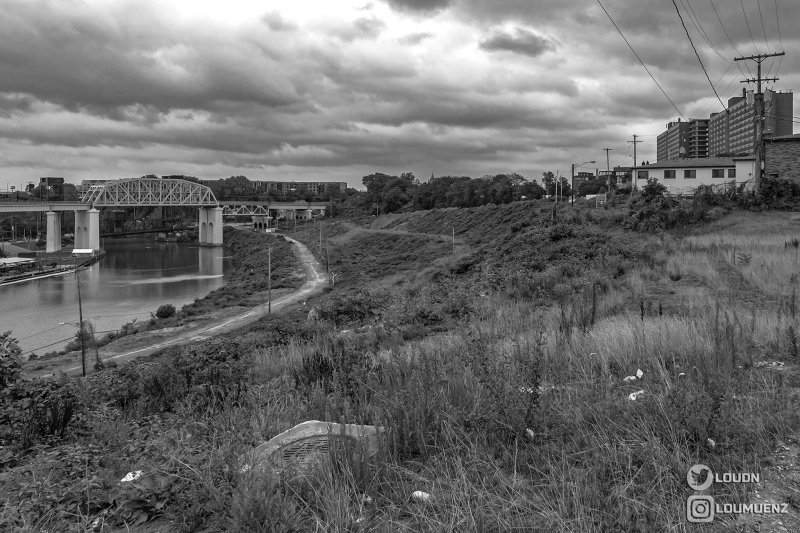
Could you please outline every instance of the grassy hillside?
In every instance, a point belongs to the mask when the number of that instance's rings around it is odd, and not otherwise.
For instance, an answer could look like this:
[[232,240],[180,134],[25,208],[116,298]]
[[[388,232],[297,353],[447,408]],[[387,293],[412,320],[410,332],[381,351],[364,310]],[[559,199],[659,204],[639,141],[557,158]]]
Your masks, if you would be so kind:
[[[799,530],[798,501],[772,464],[796,470],[773,453],[779,444],[790,444],[800,425],[796,285],[795,215],[737,213],[678,235],[641,233],[622,229],[630,213],[565,210],[555,222],[547,204],[530,203],[462,210],[436,210],[380,219],[368,229],[339,221],[326,225],[328,255],[344,281],[314,303],[321,321],[272,320],[247,336],[228,336],[79,380],[41,384],[12,403],[3,437],[0,521],[24,531],[86,529],[113,531],[137,526],[179,531],[657,531],[686,529],[687,468],[702,462],[716,471],[763,473],[761,495],[789,505],[790,515],[758,518],[764,530]],[[340,457],[306,475],[240,473],[237,456],[298,423],[310,419],[379,424],[388,431],[380,457],[368,464]],[[721,502],[751,502],[755,486],[714,484],[709,492]],[[735,522],[719,519],[711,531],[758,526],[750,516]],[[459,245],[455,262],[447,236],[454,225]],[[119,479],[134,470],[144,471],[141,480],[122,484]],[[417,489],[432,495],[426,504],[411,498]],[[758,230],[772,237],[757,240]]]

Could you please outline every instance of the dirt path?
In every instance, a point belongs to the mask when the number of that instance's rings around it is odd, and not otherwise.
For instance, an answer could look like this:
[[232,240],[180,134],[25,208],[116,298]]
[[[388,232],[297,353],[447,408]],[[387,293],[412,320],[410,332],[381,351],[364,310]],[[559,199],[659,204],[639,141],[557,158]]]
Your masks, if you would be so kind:
[[[415,232],[403,230],[362,227],[350,222],[342,221],[341,225],[345,227],[349,231],[330,238],[328,241],[335,245],[341,245],[351,240],[359,234],[364,233],[395,235],[404,235],[422,237],[446,243],[449,245],[452,243],[452,236],[448,235],[419,232]],[[456,251],[459,256],[470,253],[470,248],[468,244],[461,239],[455,239]]]
[[[232,317],[226,318],[214,325],[205,324],[177,332],[167,339],[143,347],[117,352],[113,343],[100,349],[100,356],[103,361],[123,362],[138,357],[149,355],[164,348],[181,344],[197,342],[238,329],[268,315],[269,311],[269,303],[264,303]],[[284,237],[295,245],[293,251],[303,266],[306,273],[306,282],[297,290],[273,300],[271,305],[272,313],[280,312],[292,303],[309,297],[319,292],[327,281],[327,277],[322,266],[314,257],[305,245],[289,237]],[[81,364],[76,365],[74,360],[59,361],[42,369],[26,372],[27,377],[45,377],[59,374],[61,372],[68,374],[79,374],[82,370]],[[87,368],[94,364],[90,361],[87,353]]]

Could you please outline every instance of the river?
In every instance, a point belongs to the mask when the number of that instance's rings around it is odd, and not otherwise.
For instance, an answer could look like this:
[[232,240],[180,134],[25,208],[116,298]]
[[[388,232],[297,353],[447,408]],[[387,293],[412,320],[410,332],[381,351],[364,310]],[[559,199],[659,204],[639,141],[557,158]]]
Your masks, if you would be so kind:
[[[81,272],[81,296],[84,320],[90,320],[99,338],[106,332],[119,329],[122,325],[135,319],[147,321],[161,304],[171,304],[178,308],[224,285],[227,276],[233,267],[232,258],[224,255],[225,249],[202,247],[189,243],[157,243],[151,238],[103,239],[101,246],[108,254],[98,262]],[[75,273],[0,287],[0,333],[11,329],[12,336],[18,339],[25,355],[34,350],[38,355],[63,348],[75,335],[79,320],[77,279]]]

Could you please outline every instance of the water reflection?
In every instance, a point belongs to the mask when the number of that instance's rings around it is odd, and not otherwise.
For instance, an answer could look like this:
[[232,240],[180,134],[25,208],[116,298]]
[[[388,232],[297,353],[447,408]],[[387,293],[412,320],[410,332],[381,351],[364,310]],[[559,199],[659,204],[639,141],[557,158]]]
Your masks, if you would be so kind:
[[[224,285],[225,275],[232,267],[231,258],[226,258],[222,248],[208,248],[182,243],[157,243],[147,239],[105,239],[102,245],[108,254],[100,262],[80,272],[84,317],[92,322],[97,332],[113,330],[134,319],[146,321],[161,304],[170,303],[178,307]],[[0,287],[0,331],[12,330],[25,351],[35,349],[40,354],[63,346],[76,330],[78,319],[77,280],[74,273],[63,276],[43,279],[21,284]]]

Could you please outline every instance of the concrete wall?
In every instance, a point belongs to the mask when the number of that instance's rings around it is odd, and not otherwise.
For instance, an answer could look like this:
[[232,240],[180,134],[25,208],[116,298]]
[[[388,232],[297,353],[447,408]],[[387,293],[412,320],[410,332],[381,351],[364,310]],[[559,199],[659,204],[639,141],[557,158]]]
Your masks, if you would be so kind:
[[796,180],[800,181],[800,138],[796,139],[775,141],[766,140],[765,145],[765,175],[767,178],[775,176],[782,178]]

